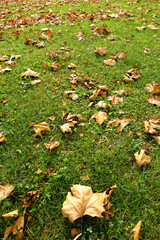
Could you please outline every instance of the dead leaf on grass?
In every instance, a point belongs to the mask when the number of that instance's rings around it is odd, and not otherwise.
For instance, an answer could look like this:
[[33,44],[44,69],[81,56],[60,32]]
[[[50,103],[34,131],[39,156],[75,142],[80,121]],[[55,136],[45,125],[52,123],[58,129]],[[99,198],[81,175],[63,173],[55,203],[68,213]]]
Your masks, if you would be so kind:
[[134,28],[140,31],[147,29],[144,27],[146,26],[142,26],[140,27],[136,27]]
[[3,73],[11,71],[12,69],[5,67],[3,68],[1,65],[0,67],[0,73]]
[[111,95],[113,96],[109,96],[108,99],[107,97],[108,101],[111,101],[111,104],[117,105],[119,102],[123,102],[123,98],[117,95]]
[[153,137],[157,142],[159,146],[160,144],[160,136],[153,136]]
[[146,47],[144,47],[144,53],[151,54],[150,48]]
[[34,86],[41,83],[41,80],[35,80],[31,82],[31,85]]
[[3,134],[3,132],[0,132],[0,143],[6,141],[7,140]]
[[94,54],[97,53],[102,56],[107,54],[106,48],[100,46],[97,48],[95,48]]
[[135,240],[139,240],[139,235],[142,223],[142,221],[139,221],[135,227],[133,229],[130,234],[131,238],[131,239]]
[[98,124],[102,124],[107,118],[107,113],[102,111],[100,111],[98,112],[91,116],[92,117],[88,120],[91,121],[92,119],[96,119],[96,121]]
[[125,118],[121,120],[119,120],[120,125],[117,129],[117,131],[122,131],[124,127],[126,127],[128,124],[130,120],[131,119]]
[[155,131],[155,128],[160,128],[160,125],[156,124],[157,123],[159,122],[160,117],[156,118],[152,118],[147,121],[147,120],[144,121],[145,133],[157,134],[158,133],[156,129]]
[[2,55],[4,56],[0,55],[0,61],[2,61],[2,62],[7,60],[8,58],[8,56],[6,56]]
[[104,63],[107,65],[112,66],[116,65],[116,61],[113,59],[107,59],[109,60],[104,60]]
[[35,132],[36,137],[37,136],[40,136],[42,138],[41,132],[44,131],[51,131],[49,127],[49,124],[45,122],[43,122],[39,124],[35,124],[33,128]]
[[127,82],[131,82],[137,79],[142,75],[140,74],[138,74],[135,69],[132,69],[127,71],[125,77],[124,75],[124,80]]
[[151,94],[149,98],[148,97],[148,102],[158,106],[160,106],[160,96],[155,97],[155,99]]
[[28,36],[25,41],[25,44],[29,45],[33,45],[37,42],[32,39],[29,39]]
[[94,106],[99,106],[97,107],[102,108],[106,109],[107,106],[105,102],[104,101],[100,101]]
[[54,61],[51,66],[54,70],[59,70],[60,68],[58,62],[59,61]]
[[15,217],[19,215],[18,213],[18,209],[13,211],[2,215],[2,217]]
[[[30,191],[21,198],[20,199],[24,204],[23,203],[23,207],[27,208],[30,207],[33,202],[37,202],[39,199],[40,194],[40,190],[35,190],[37,191]],[[28,199],[28,201],[25,200]]]
[[49,116],[51,117],[47,117],[53,122],[55,121],[55,117],[53,116]]
[[21,77],[25,77],[24,78],[31,76],[34,77],[38,77],[39,75],[39,73],[37,72],[35,72],[28,68],[26,72],[22,73],[21,72]]
[[86,38],[84,32],[80,32],[74,35],[78,38],[79,41],[87,39]]
[[23,213],[24,214],[21,214],[13,225],[8,227],[7,228],[4,234],[4,239],[8,238],[8,237],[12,231],[13,235],[16,235],[17,239],[23,239],[23,235],[24,221],[25,209]]
[[121,59],[124,59],[127,55],[123,52],[121,52],[117,54],[117,57]]
[[158,28],[153,25],[148,25],[148,28],[151,30],[155,30],[160,29]]
[[45,47],[45,43],[43,42],[38,42],[36,45],[37,48],[40,48]]
[[60,128],[63,133],[68,132],[72,133],[72,131],[71,127],[75,127],[74,126],[77,122],[76,121],[72,121],[72,122],[65,123],[64,125],[60,126]]
[[76,65],[72,63],[68,65],[68,68],[72,70],[76,67]]
[[78,99],[79,96],[74,92],[76,91],[67,91],[63,93],[63,96],[68,97],[73,99],[71,100],[75,100],[74,101]]
[[47,149],[54,150],[52,149],[56,148],[60,146],[60,144],[58,141],[54,141],[52,137],[49,143],[44,143],[44,144]]
[[145,150],[143,149],[141,149],[141,150],[135,153],[134,155],[136,159],[137,163],[137,166],[144,166],[142,165],[146,166],[149,162],[150,164],[151,159],[150,156],[149,156],[145,154]]
[[0,186],[0,200],[2,200],[8,197],[11,193],[15,187],[9,184],[10,183],[6,183],[1,185]]
[[146,84],[146,85],[145,89],[149,92],[151,92],[153,94],[160,94],[160,84],[154,82],[151,84]]

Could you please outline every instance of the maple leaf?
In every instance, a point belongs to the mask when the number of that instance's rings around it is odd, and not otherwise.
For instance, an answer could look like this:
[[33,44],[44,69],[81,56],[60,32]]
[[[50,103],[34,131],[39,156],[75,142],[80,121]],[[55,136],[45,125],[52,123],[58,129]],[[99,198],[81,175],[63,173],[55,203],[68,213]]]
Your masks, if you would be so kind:
[[39,124],[35,124],[33,130],[34,128],[35,134],[36,135],[37,135],[41,137],[42,138],[41,132],[44,131],[51,131],[49,127],[49,124],[45,122],[43,122]]
[[54,141],[52,137],[49,143],[44,143],[44,144],[46,148],[51,150],[58,147],[60,144],[58,141]]
[[148,102],[154,104],[158,106],[160,106],[160,96],[157,96],[155,99],[151,94],[149,98],[148,97]]
[[129,69],[124,77],[124,80],[127,82],[131,82],[137,79],[142,75],[140,74],[139,74],[134,70],[136,69],[131,69],[130,71]]
[[153,94],[160,94],[160,84],[156,83],[153,82],[151,86],[151,84],[146,84],[146,85],[145,89],[149,92],[151,92]]
[[149,156],[145,154],[145,150],[143,149],[141,149],[141,150],[135,153],[134,155],[136,159],[137,163],[137,166],[144,166],[142,165],[146,166],[149,162],[150,164],[151,159],[150,156]]
[[63,204],[62,213],[64,217],[68,217],[71,222],[72,222],[81,217],[81,218],[85,215],[89,215],[93,217],[97,216],[98,217],[103,217],[102,214],[105,210],[103,206],[104,200],[106,195],[104,191],[104,193],[93,193],[91,188],[86,186],[80,185],[74,185],[71,189],[73,196],[72,196],[71,192],[68,193],[66,199]]
[[28,68],[26,72],[22,73],[21,72],[21,77],[25,77],[24,78],[31,76],[34,77],[38,77],[39,75],[39,73],[37,72],[35,72]]
[[0,185],[0,200],[2,200],[6,198],[10,195],[14,188],[15,187],[7,183]]
[[2,215],[2,217],[15,217],[19,215],[18,213],[18,209],[13,211]]
[[116,61],[115,60],[110,58],[111,59],[105,60],[104,59],[104,63],[107,65],[112,66],[116,65]]
[[102,111],[100,111],[98,112],[91,116],[92,117],[88,120],[90,121],[95,118],[97,123],[100,124],[102,124],[107,118],[107,113]]
[[0,132],[0,143],[7,140],[3,134],[3,132]]
[[72,131],[71,127],[75,127],[74,126],[77,122],[76,121],[72,121],[72,122],[65,123],[64,125],[60,126],[61,131],[65,133],[65,132],[69,132],[72,133]]
[[139,221],[135,227],[133,229],[130,234],[131,238],[131,239],[135,240],[139,240],[139,235],[142,223],[142,221]]
[[97,53],[102,56],[107,54],[106,48],[99,46],[101,47],[95,48],[94,54]]
[[17,239],[23,239],[23,235],[24,219],[25,211],[24,209],[23,214],[21,214],[13,225],[8,227],[7,228],[4,234],[4,239],[8,238],[8,237],[12,231],[13,235],[16,235],[17,237]]

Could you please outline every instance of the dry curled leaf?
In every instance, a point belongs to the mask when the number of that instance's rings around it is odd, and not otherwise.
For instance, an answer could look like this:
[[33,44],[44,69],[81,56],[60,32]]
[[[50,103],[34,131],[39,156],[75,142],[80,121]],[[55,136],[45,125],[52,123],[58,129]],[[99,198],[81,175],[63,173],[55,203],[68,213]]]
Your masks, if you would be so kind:
[[157,142],[159,146],[160,144],[160,136],[153,136],[153,137]]
[[54,141],[52,137],[49,143],[44,143],[44,144],[47,149],[54,150],[52,149],[56,148],[60,146],[60,144],[58,141]]
[[95,48],[94,54],[97,53],[102,56],[107,54],[106,48],[100,46],[97,48]]
[[145,133],[155,134],[158,133],[156,129],[155,131],[155,128],[160,128],[160,125],[156,124],[157,123],[159,122],[160,117],[156,117],[158,118],[152,118],[147,121],[147,120],[144,121]]
[[158,106],[160,106],[160,96],[155,97],[155,99],[151,94],[149,98],[148,97],[148,102]]
[[142,221],[139,221],[135,227],[133,229],[130,234],[131,238],[131,239],[135,240],[139,240],[139,235],[142,223]]
[[[40,194],[40,190],[35,190],[37,191],[30,191],[26,194],[20,199],[24,204],[23,206],[26,208],[30,207],[33,202],[37,202],[39,199]],[[28,199],[28,201],[25,200]]]
[[148,25],[148,28],[151,30],[155,30],[160,29],[158,28],[153,25]]
[[12,231],[13,235],[16,235],[17,239],[23,239],[23,235],[24,221],[25,209],[23,213],[24,214],[21,214],[13,225],[8,227],[7,228],[4,234],[4,239],[8,238],[8,237]]
[[39,124],[35,124],[33,128],[35,132],[35,135],[40,136],[42,138],[41,132],[44,131],[51,131],[49,127],[49,124],[45,122],[43,122]]
[[117,105],[119,102],[123,102],[123,98],[117,95],[113,95],[108,97],[108,101],[111,101],[111,104]]
[[0,143],[7,140],[5,137],[5,135],[3,135],[3,132],[0,132]]
[[147,29],[144,27],[146,26],[142,26],[140,27],[136,27],[134,28],[140,31]]
[[55,121],[55,117],[53,116],[49,116],[51,117],[47,117],[53,122]]
[[34,86],[41,83],[41,80],[35,80],[31,82],[31,85]]
[[11,69],[7,67],[4,68],[0,66],[0,73],[3,73],[11,71],[13,69]]
[[98,95],[107,95],[108,87],[105,85],[101,86],[97,86],[97,89],[93,92],[92,96],[89,97],[90,102],[91,101],[95,99]]
[[53,34],[49,28],[47,31],[47,28],[45,33],[42,33],[38,34],[38,36],[41,40],[42,39],[49,41],[51,38]]
[[151,84],[146,84],[146,85],[145,89],[149,92],[151,92],[153,94],[160,94],[160,84],[156,83],[153,82],[151,86]]
[[9,184],[10,183],[7,183],[0,185],[0,200],[2,200],[6,198],[10,195],[14,188],[15,187]]
[[13,211],[2,215],[2,217],[15,217],[19,215],[18,213],[18,209]]
[[68,68],[72,70],[76,67],[76,65],[72,63],[68,65]]
[[60,68],[58,62],[59,61],[54,61],[51,66],[54,70],[59,70]]
[[125,77],[124,75],[124,80],[127,82],[131,82],[137,79],[142,75],[140,74],[139,74],[134,70],[136,69],[132,69],[127,71]]
[[36,45],[37,48],[40,48],[45,47],[45,43],[43,42],[38,42]]
[[127,55],[123,52],[121,52],[117,54],[117,57],[121,59],[124,59]]
[[71,127],[75,127],[74,126],[77,122],[76,121],[72,121],[72,122],[65,123],[64,125],[60,126],[60,128],[63,133],[68,132],[72,133],[72,131]]
[[86,38],[84,32],[80,32],[74,35],[78,38],[79,41],[87,39]]
[[107,118],[107,113],[102,111],[100,111],[98,112],[91,116],[92,117],[88,120],[90,121],[95,118],[97,123],[100,124],[102,124]]
[[146,166],[149,162],[150,164],[151,159],[150,156],[149,156],[145,154],[145,150],[143,149],[141,149],[141,150],[135,153],[134,155],[136,159],[137,163],[137,166],[144,166],[142,165]]
[[39,75],[39,73],[37,72],[35,72],[28,68],[26,72],[22,73],[21,72],[21,77],[25,77],[24,78],[31,76],[34,77],[38,77]]
[[105,102],[104,101],[100,101],[94,106],[98,106],[97,107],[106,109],[107,106]]
[[71,234],[74,238],[77,234],[78,236],[78,229],[77,228],[73,228],[72,230],[71,228]]
[[0,55],[0,61],[6,61],[8,58],[8,56],[4,56]]
[[116,61],[113,59],[107,59],[109,60],[104,60],[104,63],[107,65],[112,66],[116,65]]
[[68,97],[73,99],[71,100],[75,100],[74,101],[78,99],[79,96],[74,92],[76,91],[67,91],[63,93],[63,96]]
[[25,41],[25,44],[29,45],[33,45],[37,42],[32,39],[29,39],[28,36]]

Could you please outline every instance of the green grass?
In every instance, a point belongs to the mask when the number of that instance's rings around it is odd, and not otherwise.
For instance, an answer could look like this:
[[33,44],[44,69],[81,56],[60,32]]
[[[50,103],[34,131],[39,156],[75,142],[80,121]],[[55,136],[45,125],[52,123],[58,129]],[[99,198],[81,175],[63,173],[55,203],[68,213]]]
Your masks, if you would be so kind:
[[[150,94],[144,88],[148,83],[159,82],[160,69],[159,64],[159,30],[151,31],[146,25],[153,25],[157,27],[160,20],[158,16],[159,6],[158,1],[131,1],[128,5],[126,0],[84,2],[80,0],[61,4],[54,1],[24,1],[24,5],[15,1],[8,2],[3,0],[0,9],[2,16],[0,23],[3,33],[0,43],[0,55],[20,54],[22,58],[16,59],[16,67],[11,67],[13,71],[0,74],[0,99],[5,98],[6,104],[0,103],[0,129],[8,140],[0,144],[0,157],[1,161],[0,176],[0,183],[11,183],[15,188],[11,196],[1,202],[0,215],[19,208],[22,213],[22,203],[19,199],[29,191],[38,190],[44,185],[40,193],[40,199],[27,210],[32,217],[27,224],[33,235],[24,226],[24,239],[61,239],[73,239],[70,232],[73,227],[81,228],[79,219],[72,224],[60,212],[68,191],[73,184],[91,186],[94,192],[101,192],[115,184],[119,187],[112,193],[111,200],[114,216],[108,220],[85,216],[83,220],[83,235],[81,239],[124,240],[129,239],[129,234],[138,221],[143,220],[140,235],[141,240],[159,239],[160,226],[158,221],[159,215],[159,167],[160,152],[158,144],[152,137],[144,133],[140,136],[129,135],[129,131],[135,132],[144,129],[143,121],[153,116],[158,117],[159,113],[159,107],[146,101]],[[108,85],[108,96],[115,90],[124,89],[130,92],[128,96],[123,95],[123,102],[106,109],[108,116],[107,121],[117,118],[131,118],[130,123],[121,132],[117,132],[115,127],[106,127],[106,123],[99,125],[93,120],[89,123],[89,118],[99,110],[94,104],[89,108],[89,99],[94,89],[90,90],[78,83],[75,91],[79,96],[78,100],[74,101],[63,96],[64,91],[71,90],[70,77],[72,73],[80,77],[90,77],[95,85]],[[60,18],[56,21],[62,21],[62,25],[52,25],[48,23],[39,23],[32,26],[25,26],[18,39],[11,33],[18,28],[3,29],[3,24],[19,14],[19,20],[25,16],[40,15],[49,15],[48,8]],[[85,18],[80,21],[70,22],[67,13],[72,10],[78,14],[86,12],[100,14],[100,8],[104,11],[111,10],[108,14],[117,13],[118,9],[122,9],[135,16],[123,16],[118,19],[113,18],[97,21],[98,15],[94,21]],[[85,126],[74,126],[72,134],[62,133],[59,127],[63,124],[62,111],[82,115]],[[66,64],[56,71],[49,66],[55,61],[45,54],[49,51],[59,51],[62,47],[70,49],[70,57],[66,60]],[[40,49],[24,43],[27,37],[39,41],[38,34],[46,27],[51,29],[54,41],[44,41],[46,46]],[[143,147],[147,149],[152,161],[146,168],[137,167],[134,153],[138,151]],[[52,132],[42,133],[43,139],[34,136],[33,127],[28,126],[28,121],[39,123],[45,121],[49,123]],[[41,84],[33,87],[29,84],[33,81],[31,77],[24,79],[20,78],[21,73],[25,72],[29,68],[40,73]],[[115,39],[111,41],[107,40],[108,35],[104,36],[97,36],[92,33],[91,24],[111,30],[111,34],[115,35]],[[103,61],[111,55],[123,51],[128,55],[124,60],[118,59],[115,66],[106,67]],[[125,73],[133,67],[137,72],[142,74],[140,78],[133,82],[127,83],[123,81]],[[2,239],[6,228],[14,223],[14,219],[0,217],[0,235]],[[44,143],[48,142],[52,137],[61,143],[57,150],[50,151],[45,148]],[[95,48],[100,46],[106,48],[107,56],[99,56],[94,53]],[[75,34],[82,31],[86,34],[86,41],[78,41]],[[98,96],[93,102],[104,100],[108,105],[107,96]],[[74,73],[67,68],[71,62],[77,65]],[[65,57],[65,49],[57,60],[60,64]],[[139,31],[134,28],[142,25],[147,27],[145,31]],[[43,172],[49,168],[54,172],[48,176]],[[90,182],[79,178],[86,175],[90,176]],[[144,53],[144,47],[151,48],[151,54]],[[53,123],[47,118],[53,115],[57,118]],[[11,14],[3,15],[7,8]],[[36,174],[38,168],[42,170],[42,174]],[[12,234],[8,239],[16,239]],[[129,19],[136,18],[140,17],[139,21]],[[115,77],[120,83],[114,82]],[[42,67],[47,63],[49,67]],[[22,11],[17,12],[20,6]],[[61,101],[65,100],[66,106]],[[6,112],[5,117],[1,114]],[[59,29],[63,33],[58,33]],[[120,38],[125,38],[124,42]]]

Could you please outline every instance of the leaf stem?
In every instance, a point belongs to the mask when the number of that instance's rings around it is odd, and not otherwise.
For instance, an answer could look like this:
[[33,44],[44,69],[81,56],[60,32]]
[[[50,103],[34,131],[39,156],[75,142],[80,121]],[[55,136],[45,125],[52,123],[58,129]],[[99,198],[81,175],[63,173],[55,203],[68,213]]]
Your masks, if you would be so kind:
[[82,226],[83,220],[81,216],[81,233],[83,236],[83,231]]

